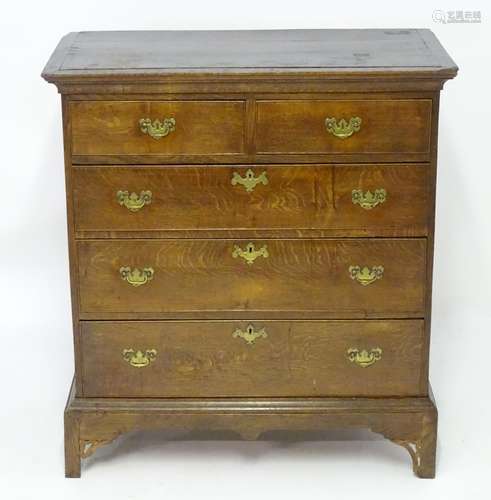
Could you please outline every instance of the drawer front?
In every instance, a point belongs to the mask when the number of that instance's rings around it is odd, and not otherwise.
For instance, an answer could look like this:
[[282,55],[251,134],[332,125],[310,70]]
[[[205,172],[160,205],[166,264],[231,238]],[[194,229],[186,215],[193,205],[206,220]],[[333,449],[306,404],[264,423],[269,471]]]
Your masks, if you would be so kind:
[[188,239],[184,240],[95,240],[78,241],[81,318],[108,319],[104,314],[118,313],[121,318],[131,318],[145,312],[151,318],[167,317],[181,313],[194,313],[199,316],[224,317],[223,313],[240,314],[286,312],[293,315],[305,313],[338,318],[395,317],[423,317],[426,240],[422,239],[324,240],[205,240]]
[[429,202],[428,175],[430,169],[428,164],[396,165],[377,165],[356,165],[336,166],[332,173],[333,210],[331,217],[321,210],[317,214],[319,227],[328,228],[334,233],[354,235],[382,236],[386,235],[399,236],[426,236],[428,232],[428,223],[431,210]]
[[410,165],[286,166],[244,166],[120,167],[78,167],[73,169],[75,225],[77,231],[127,231],[218,230],[317,229],[333,235],[370,236],[425,236],[427,232],[428,204],[427,195],[427,164]]
[[431,100],[334,100],[258,101],[257,106],[256,148],[258,153],[308,154],[331,153],[339,154],[360,153],[428,153],[430,145]]
[[199,155],[239,154],[244,152],[245,110],[245,101],[149,101],[133,102],[111,101],[85,101],[70,103],[70,111],[72,134],[72,154],[77,155]]
[[423,320],[350,321],[256,321],[249,322],[226,321],[160,322],[83,322],[81,335],[83,391],[85,397],[198,397],[367,396],[421,396],[420,378],[422,374],[424,345]]

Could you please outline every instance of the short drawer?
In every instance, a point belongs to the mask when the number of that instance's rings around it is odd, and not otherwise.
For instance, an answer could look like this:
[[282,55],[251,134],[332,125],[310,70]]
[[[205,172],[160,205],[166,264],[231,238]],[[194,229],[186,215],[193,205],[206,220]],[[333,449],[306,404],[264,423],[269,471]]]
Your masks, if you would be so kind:
[[82,238],[86,233],[103,232],[113,236],[120,232],[190,231],[271,230],[301,230],[306,233],[315,230],[334,236],[426,236],[429,209],[427,180],[428,166],[424,164],[400,165],[376,165],[253,166],[172,166],[150,167],[137,166],[119,167],[77,167],[72,170],[76,230]]
[[244,152],[245,106],[244,101],[136,101],[132,102],[116,101],[85,101],[70,103],[70,113],[72,137],[72,155],[206,155],[239,154]]
[[424,343],[423,321],[416,320],[326,321],[271,321],[255,320],[250,322],[225,321],[111,322],[83,322],[81,336],[81,371],[83,379],[83,395],[87,397],[203,397],[374,396],[423,396],[422,378]]
[[396,153],[428,153],[430,146],[431,111],[431,100],[421,99],[411,100],[289,100],[261,101],[257,102],[256,148],[258,153],[299,154],[311,154]]
[[78,241],[80,296],[80,315],[86,319],[106,319],[113,317],[132,319],[170,317],[182,314],[217,317],[237,317],[271,313],[341,318],[392,317],[423,317],[426,239],[351,239],[233,240],[185,239],[181,240],[92,240]]

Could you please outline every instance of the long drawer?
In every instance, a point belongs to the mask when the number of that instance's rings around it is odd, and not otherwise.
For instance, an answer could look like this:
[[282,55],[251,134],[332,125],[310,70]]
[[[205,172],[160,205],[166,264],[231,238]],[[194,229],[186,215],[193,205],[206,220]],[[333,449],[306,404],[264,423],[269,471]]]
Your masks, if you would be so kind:
[[182,317],[183,313],[204,317],[248,317],[252,314],[286,313],[293,317],[300,315],[341,318],[423,317],[426,244],[426,239],[351,239],[233,240],[182,239],[178,240],[87,240],[78,242],[80,295],[80,316],[85,319]]
[[114,234],[120,231],[228,230],[317,229],[334,236],[425,236],[427,232],[428,209],[427,184],[428,164],[381,165],[259,166],[245,166],[78,167],[73,169],[75,228],[79,233],[102,231]]
[[361,153],[428,153],[430,146],[431,111],[432,104],[430,99],[384,100],[279,100],[257,101],[256,153],[307,154],[333,153],[338,154]]
[[245,118],[245,101],[152,101],[95,101],[73,102],[70,105],[72,138],[72,154],[77,155],[142,155],[143,157],[151,155],[204,155],[239,154],[244,152]]
[[342,396],[421,396],[425,389],[421,386],[424,346],[423,321],[416,320],[368,321],[270,321],[256,320],[250,323],[234,321],[136,322],[83,322],[81,337],[83,392],[86,397],[221,397]]

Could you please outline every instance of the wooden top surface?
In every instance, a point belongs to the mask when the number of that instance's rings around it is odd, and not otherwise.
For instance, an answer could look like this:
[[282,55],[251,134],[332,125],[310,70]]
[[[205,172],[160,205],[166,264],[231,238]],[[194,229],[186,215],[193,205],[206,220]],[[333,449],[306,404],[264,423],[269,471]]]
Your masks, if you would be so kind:
[[362,73],[418,75],[445,79],[455,76],[458,68],[429,29],[369,29],[357,30],[281,30],[259,31],[105,31],[70,33],[61,40],[43,72],[43,77],[49,81],[72,80],[78,78],[105,78],[127,76],[168,76],[174,74],[224,74],[319,73],[323,75],[348,76]]

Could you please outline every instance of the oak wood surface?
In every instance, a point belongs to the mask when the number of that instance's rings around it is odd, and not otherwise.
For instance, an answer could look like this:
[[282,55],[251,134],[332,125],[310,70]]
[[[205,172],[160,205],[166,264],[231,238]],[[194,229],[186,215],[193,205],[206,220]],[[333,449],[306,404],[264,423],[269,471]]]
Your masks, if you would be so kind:
[[[297,229],[322,230],[327,234],[354,236],[426,236],[428,196],[426,186],[429,165],[378,165],[252,166],[211,166],[119,167],[76,167],[71,173],[74,185],[75,227],[78,235],[88,230],[93,236],[97,231],[108,232],[116,236],[120,232],[131,231],[135,236],[140,232],[177,230],[196,231],[196,235],[207,230],[257,230],[261,231]],[[142,191],[151,191],[151,202],[134,213],[118,202],[117,193],[122,190],[140,195]],[[387,200],[372,209],[365,209],[352,201],[352,190],[361,190],[364,194],[385,188]],[[250,168],[256,179],[263,177],[267,183],[259,182],[249,193],[243,184],[231,184],[235,174],[245,179]]]
[[400,29],[379,29],[349,30],[336,30],[174,31],[116,31],[82,32],[68,35],[60,44],[43,72],[43,76],[49,81],[70,77],[112,75],[126,75],[131,78],[195,72],[224,72],[242,74],[252,72],[296,72],[351,73],[356,72],[371,73],[391,71],[398,74],[455,76],[457,68],[430,30]]
[[[65,413],[66,475],[78,478],[81,461],[125,431],[158,428],[232,430],[250,440],[269,430],[368,427],[409,450],[417,476],[434,477],[437,413],[431,396],[427,398],[439,96],[443,83],[457,74],[457,67],[429,30],[402,30],[318,30],[255,32],[137,32],[73,33],[63,39],[42,73],[62,94],[76,380]],[[130,368],[139,375],[126,379],[112,349],[121,342],[154,340],[162,354],[148,368]],[[363,369],[349,362],[335,370],[337,347],[350,340],[384,342],[382,360]],[[179,114],[175,133],[159,141],[137,135],[141,111],[157,111],[161,120],[169,110]],[[127,191],[146,189],[129,185],[142,181],[151,185],[155,201],[130,217],[114,198],[115,185],[128,181]],[[268,172],[270,183],[242,196],[223,188],[229,174],[250,169]],[[325,114],[334,110],[338,119],[360,114],[363,128],[351,137],[338,142],[325,131]],[[351,193],[355,184],[362,190],[387,189],[387,200],[369,212],[351,203]],[[245,328],[262,322],[273,335],[239,347],[246,356],[234,355],[243,339],[230,337],[228,326]],[[132,287],[119,276],[120,265],[155,267],[155,276],[146,286]],[[364,287],[349,277],[346,266],[384,265],[384,277]],[[268,245],[269,258],[259,257],[252,266],[230,257],[231,245]],[[391,394],[395,397],[336,397],[332,394],[354,394],[355,385],[370,393]],[[219,377],[218,367],[242,373],[239,385]],[[144,397],[148,386],[151,391],[174,391],[175,398]],[[166,385],[166,378],[149,375],[166,367],[178,385]],[[91,391],[122,396],[89,398],[84,392],[85,383]],[[205,392],[187,400],[177,386],[192,394],[199,384]],[[252,375],[242,368],[241,358],[258,366]],[[223,399],[202,396],[208,391],[236,396]],[[290,397],[262,399],[253,395],[283,393]],[[397,352],[402,365],[387,365]],[[212,384],[203,383],[205,371]]]
[[[244,152],[245,116],[245,103],[241,101],[171,101],[163,102],[147,101],[133,102],[88,101],[84,102],[71,102],[70,109],[72,120],[72,154],[136,154],[140,155],[151,154],[175,155],[212,154],[238,154]],[[143,118],[148,118],[153,122],[157,119],[162,121],[166,118],[175,118],[175,130],[165,137],[156,139],[141,131],[139,121]]]
[[[338,100],[285,100],[257,101],[256,153],[308,154],[332,153],[425,153],[429,151],[431,100],[413,100],[354,101]],[[358,117],[362,119],[360,131],[345,139],[341,139],[326,131],[325,121],[327,117],[348,120],[352,117]]]
[[322,98],[326,95],[343,94],[348,99],[350,93],[360,93],[368,97],[390,92],[400,94],[401,99],[406,93],[411,98],[418,98],[420,94],[424,94],[441,90],[448,77],[441,75],[433,77],[408,78],[407,75],[397,75],[390,71],[371,75],[366,73],[326,75],[314,72],[290,73],[273,73],[263,74],[251,73],[239,75],[217,74],[167,75],[163,78],[152,77],[127,79],[123,73],[116,78],[102,75],[98,77],[78,77],[74,80],[68,79],[56,80],[56,85],[60,93],[74,100],[86,100],[131,99],[137,95],[144,99],[154,100],[177,95],[188,96],[199,94],[201,99],[212,95],[222,99],[234,93],[233,99],[243,94],[254,95],[258,98],[267,99],[281,96],[287,98],[292,94],[295,99],[306,93],[315,94],[314,98]]
[[[198,316],[205,313],[215,313],[218,317],[227,312],[254,312],[263,314],[280,311],[292,318],[296,312],[315,311],[334,317],[422,317],[424,309],[425,239],[317,240],[254,240],[256,251],[266,245],[269,257],[260,256],[250,265],[241,257],[232,257],[236,246],[244,250],[249,240],[91,240],[78,242],[80,285],[80,318],[87,313],[98,313],[102,319],[106,313],[120,313],[130,318],[138,318],[138,313],[147,313],[158,319],[160,313],[194,312]],[[366,287],[351,278],[349,268],[351,266],[384,266],[383,277]],[[132,286],[120,277],[120,267],[141,268],[151,267],[154,271],[153,279],[146,284],[138,287]]]
[[424,163],[430,161],[430,153],[374,153],[355,152],[351,153],[319,153],[315,154],[295,153],[263,153],[259,154],[253,153],[195,155],[179,154],[174,155],[164,154],[147,154],[143,155],[131,154],[72,155],[72,163],[76,165],[134,165],[139,164],[152,165],[175,164],[212,164],[216,165],[225,164],[311,164],[368,163],[372,164],[379,163]]
[[[241,338],[233,338],[235,329],[247,330],[248,322],[132,322],[126,323],[82,322],[83,394],[88,397],[231,397],[340,396],[420,396],[419,377],[422,364],[423,321],[381,321],[277,322],[258,320],[250,323],[258,330],[264,329],[268,338],[258,338],[252,346]],[[351,348],[370,350],[374,348],[382,349],[381,359],[369,367],[361,367],[347,359],[347,351]],[[156,358],[147,367],[135,368],[122,358],[123,349],[143,350],[153,349],[157,351]]]
[[427,253],[426,260],[427,264],[426,273],[425,322],[425,369],[422,375],[422,380],[429,380],[429,374],[430,349],[431,329],[432,305],[433,277],[434,245],[436,204],[437,165],[438,147],[438,133],[439,121],[440,95],[438,92],[433,101],[433,107],[431,129],[431,160],[430,167],[428,171],[429,176],[428,189],[430,204],[428,212],[428,220],[429,230],[427,240]]
[[133,431],[168,429],[187,432],[188,438],[196,438],[192,431],[232,431],[236,437],[249,440],[261,438],[280,439],[284,430],[293,430],[297,432],[317,432],[329,429],[350,428],[367,428],[404,447],[410,454],[415,475],[425,478],[434,477],[437,427],[437,411],[431,391],[428,397],[386,398],[321,398],[186,398],[135,399],[121,398],[77,398],[73,385],[65,412],[73,423],[69,428],[79,440],[79,453],[70,455],[71,461],[67,463],[67,477],[80,477],[81,450],[89,445],[96,448],[113,441],[122,434]]
[[[254,139],[257,126],[256,103],[266,99],[280,101],[323,102],[335,105],[337,101],[360,102],[372,109],[376,106],[371,102],[388,101],[431,102],[434,94],[422,91],[414,92],[390,92],[386,90],[374,92],[333,92],[332,88],[330,93],[293,93],[274,88],[272,94],[255,95],[245,90],[221,94],[206,92],[198,85],[192,93],[177,93],[175,89],[172,93],[106,95],[102,92],[107,86],[98,85],[99,94],[75,96],[66,96],[68,103],[96,105],[98,101],[116,107],[120,102],[124,107],[136,103],[151,103],[164,104],[176,101],[191,104],[222,101],[227,102],[242,102],[245,106],[245,115],[244,152],[230,154],[216,153],[206,153],[202,151],[173,153],[166,151],[141,154],[135,153],[71,154],[72,163],[76,165],[121,164],[196,164],[259,163],[263,164],[272,163],[332,163],[341,162],[345,163],[406,162],[427,162],[430,158],[430,151],[420,152],[398,151],[370,153],[357,149],[342,152],[305,153],[257,153]],[[330,141],[323,119],[311,125],[316,128],[322,123],[325,140]],[[132,133],[136,133],[135,120],[131,120]],[[124,142],[124,137],[118,135],[115,141]],[[107,117],[109,123],[117,118]],[[170,136],[160,141],[173,140]],[[98,127],[97,123],[91,123],[91,127]],[[142,138],[140,131],[135,137]],[[384,126],[383,120],[378,124]],[[196,142],[200,136],[198,132]]]
[[[78,261],[77,248],[75,236],[75,212],[72,200],[72,194],[73,190],[72,177],[71,132],[71,116],[69,112],[69,106],[66,96],[62,96],[63,143],[64,149],[64,166],[66,197],[67,225],[70,284],[71,311],[74,347],[75,367],[75,382],[79,391],[81,390],[81,382],[82,378],[79,371],[82,368],[78,362],[80,350],[79,319],[79,302],[78,269]],[[67,425],[70,429],[74,426]]]

